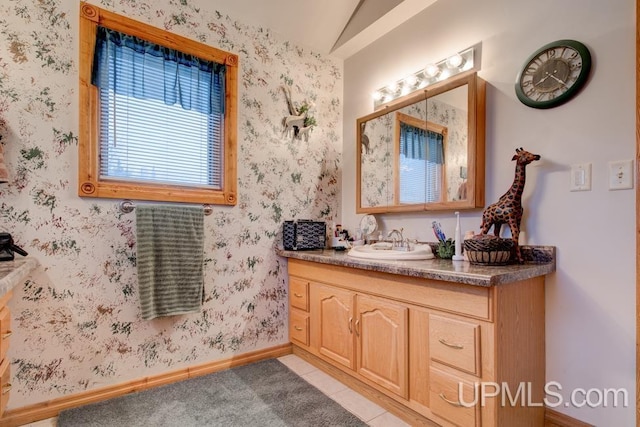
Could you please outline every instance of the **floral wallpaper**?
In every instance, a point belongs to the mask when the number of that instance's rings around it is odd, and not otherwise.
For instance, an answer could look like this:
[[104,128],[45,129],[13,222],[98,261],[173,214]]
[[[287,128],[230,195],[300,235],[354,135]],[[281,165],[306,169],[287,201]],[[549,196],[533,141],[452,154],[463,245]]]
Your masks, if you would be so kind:
[[[141,321],[136,276],[136,215],[120,213],[117,200],[83,199],[77,196],[78,91],[78,0],[13,0],[0,3],[0,133],[10,176],[9,184],[0,184],[0,231],[10,231],[18,243],[42,264],[24,283],[15,288],[10,304],[13,334],[9,351],[13,386],[9,403],[11,409],[175,369],[287,343],[286,261],[273,253],[284,220],[298,218],[338,220],[342,133],[342,62],[280,39],[267,29],[243,24],[240,17],[227,16],[222,9],[225,3],[196,0],[92,0],[92,4],[240,55],[238,134],[238,173],[239,203],[234,207],[215,207],[212,215],[205,218],[205,301],[202,313]],[[293,103],[308,103],[317,122],[307,140],[283,135],[282,118],[289,113],[281,86],[290,86]]]
[[[367,136],[369,143],[369,151],[363,145],[361,160],[361,207],[368,207],[394,205],[394,183],[393,172],[395,128],[395,111],[364,122],[364,127],[360,130]],[[468,131],[467,120],[468,116],[467,111],[450,104],[441,99],[430,98],[428,102],[418,102],[402,108],[396,111],[424,120],[427,118],[431,122],[447,127],[448,132],[445,153],[447,193],[449,200],[457,200],[458,190],[463,181],[460,172],[460,168],[467,165],[467,143]]]
[[361,133],[369,140],[368,149],[362,146],[360,162],[361,166],[361,207],[368,207],[387,206],[393,204],[393,162],[394,158],[393,145],[394,135],[393,131],[394,125],[394,114],[384,114],[361,124]]
[[[460,186],[464,181],[461,175],[461,167],[464,167],[466,174],[467,158],[468,136],[468,113],[466,109],[461,109],[442,100],[438,100],[430,99],[427,106],[427,112],[428,120],[446,127],[448,131],[445,155],[445,160],[446,166],[445,170],[447,190],[446,188],[447,200],[459,200],[458,193]],[[465,91],[464,99],[466,100],[466,87],[461,87],[451,91]]]

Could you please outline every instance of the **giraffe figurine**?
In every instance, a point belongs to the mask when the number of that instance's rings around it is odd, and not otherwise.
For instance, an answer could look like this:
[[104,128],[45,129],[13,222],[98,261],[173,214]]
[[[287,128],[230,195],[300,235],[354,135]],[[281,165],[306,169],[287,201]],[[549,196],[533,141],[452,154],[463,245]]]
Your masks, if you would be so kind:
[[512,238],[516,252],[517,261],[522,263],[523,259],[519,248],[518,241],[520,230],[520,225],[523,213],[521,199],[525,184],[526,175],[525,170],[526,166],[532,162],[539,160],[542,156],[523,150],[521,146],[516,152],[512,159],[516,161],[515,177],[513,183],[508,191],[503,195],[499,199],[496,203],[490,205],[483,211],[481,229],[481,234],[487,234],[492,225],[494,226],[494,234],[499,237],[502,224],[508,224],[510,228]]

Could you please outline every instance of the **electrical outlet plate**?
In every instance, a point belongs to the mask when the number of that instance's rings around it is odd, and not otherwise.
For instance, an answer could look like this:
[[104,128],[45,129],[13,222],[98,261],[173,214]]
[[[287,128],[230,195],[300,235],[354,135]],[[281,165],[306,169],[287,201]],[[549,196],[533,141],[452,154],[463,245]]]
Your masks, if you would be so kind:
[[584,163],[582,164],[576,164],[571,166],[570,181],[570,191],[591,191],[591,171],[592,167],[591,163]]
[[609,162],[609,190],[633,189],[633,159],[628,160],[614,161]]

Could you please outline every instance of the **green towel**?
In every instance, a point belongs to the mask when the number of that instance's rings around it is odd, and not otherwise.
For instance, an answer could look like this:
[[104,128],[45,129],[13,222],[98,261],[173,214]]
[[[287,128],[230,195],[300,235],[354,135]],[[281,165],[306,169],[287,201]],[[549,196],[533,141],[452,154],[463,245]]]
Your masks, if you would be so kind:
[[204,212],[203,207],[193,207],[162,205],[139,205],[136,209],[137,233],[137,266],[140,301],[143,319],[148,320],[161,316],[199,312],[202,306],[204,290],[203,265],[204,233],[203,220]]

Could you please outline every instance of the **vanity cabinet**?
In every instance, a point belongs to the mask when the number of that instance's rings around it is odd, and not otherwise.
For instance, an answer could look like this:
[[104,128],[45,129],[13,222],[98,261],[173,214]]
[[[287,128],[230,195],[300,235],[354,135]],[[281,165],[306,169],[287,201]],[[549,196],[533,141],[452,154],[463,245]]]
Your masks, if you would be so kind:
[[[290,337],[294,352],[310,362],[356,387],[411,424],[461,426],[540,426],[544,424],[543,392],[545,376],[544,337],[544,275],[494,286],[479,286],[400,275],[290,258],[288,263],[290,290]],[[512,397],[521,388],[521,394],[505,405],[501,404],[502,394],[494,397],[480,395],[483,383],[496,383],[509,388]]]
[[406,351],[408,336],[408,308],[400,304],[343,289],[338,287],[311,282],[311,345],[321,355],[342,366],[355,371],[361,376],[393,393],[406,398],[408,392],[406,367],[407,363]]
[[9,344],[9,338],[11,335],[10,321],[11,321],[9,308],[8,308],[7,304],[13,293],[9,292],[0,298],[0,417],[3,415],[9,399],[9,392],[11,387],[10,380],[10,371],[9,360],[7,356],[7,352]]

